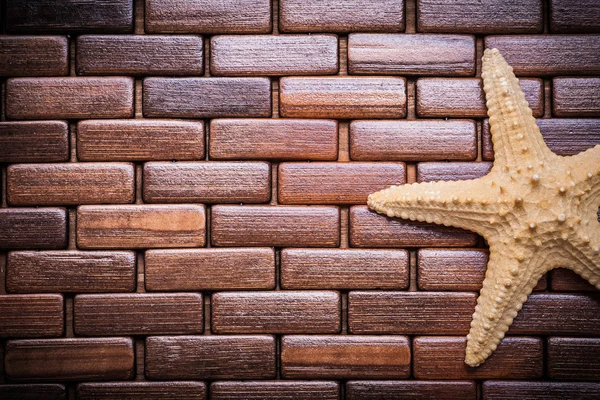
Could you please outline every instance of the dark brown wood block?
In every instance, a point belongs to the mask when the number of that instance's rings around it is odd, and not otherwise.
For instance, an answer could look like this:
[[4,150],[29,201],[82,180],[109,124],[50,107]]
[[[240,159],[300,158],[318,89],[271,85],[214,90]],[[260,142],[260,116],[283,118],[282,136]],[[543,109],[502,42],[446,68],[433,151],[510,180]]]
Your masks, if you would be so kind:
[[351,119],[356,118],[403,118],[406,114],[406,82],[404,78],[396,77],[289,77],[281,78],[279,83],[280,93],[280,113],[282,117]]
[[205,118],[224,117],[271,117],[271,84],[268,78],[167,78],[157,77],[144,79],[143,88],[143,113],[145,117]]
[[473,163],[463,162],[452,162],[448,163],[440,162],[426,162],[417,164],[417,182],[447,181],[466,180],[476,179],[484,176],[488,174],[492,167],[492,163],[486,162],[477,162]]
[[2,121],[0,124],[0,162],[54,162],[67,161],[69,158],[69,135],[67,122],[62,121]]
[[347,0],[342,2],[334,0],[324,0],[317,2],[309,2],[301,0],[280,0],[280,6],[279,25],[282,32],[356,32],[369,31],[378,32],[382,31],[389,32],[399,32],[404,30],[404,1],[384,0],[373,2],[365,2],[358,0]]
[[54,337],[63,335],[64,316],[63,311],[63,296],[56,294],[44,294],[22,295],[18,294],[16,295],[0,295],[0,337]]
[[346,383],[346,400],[353,400],[407,399],[422,400],[431,399],[442,400],[476,400],[477,388],[475,382],[469,381],[419,381],[413,380],[411,381],[350,381]]
[[192,247],[203,246],[205,242],[205,233],[206,211],[204,205],[111,205],[113,206],[80,206],[77,211],[77,241],[78,247],[86,249],[175,247]]
[[390,186],[404,184],[406,180],[406,167],[404,163],[326,163],[313,162],[309,163],[283,163],[279,165],[278,178],[278,199],[280,204],[361,204],[366,203],[369,194],[386,188]]
[[114,203],[130,203],[134,201],[135,193],[135,170],[133,165],[128,163],[63,163],[61,164],[12,164],[7,169],[7,195],[9,204],[17,206],[46,205],[68,205]]
[[548,376],[553,379],[572,380],[592,380],[596,381],[600,380],[600,338],[580,338],[552,337],[547,340],[547,350]]
[[[477,78],[422,78],[417,80],[417,99],[416,104],[417,114],[421,117],[444,117],[477,118],[487,117],[487,109],[481,79]],[[544,103],[543,84],[541,79],[526,78],[519,81],[534,117],[541,117],[544,112]]]
[[128,118],[133,117],[134,83],[132,78],[122,77],[54,77],[50,78],[10,78],[6,84],[6,116],[10,119],[70,119],[93,118]]
[[517,398],[535,400],[562,400],[566,399],[589,400],[595,400],[600,397],[600,382],[556,382],[548,381],[544,382],[534,381],[487,381],[482,383],[482,400],[509,400]]
[[282,288],[289,289],[407,289],[409,284],[409,261],[408,252],[404,250],[339,249],[283,249],[280,256],[281,264],[280,278]]
[[343,335],[339,336],[327,335],[309,336],[283,336],[281,347],[281,369],[283,378],[288,379],[306,378],[311,379],[399,379],[406,378],[410,375],[411,352],[408,338],[403,336],[365,336]]
[[[552,111],[553,115],[561,117],[596,117],[600,116],[600,77],[561,77],[559,78],[554,78],[552,83],[553,87],[553,98],[552,96],[553,107]],[[600,41],[600,35],[598,40]]]
[[221,336],[215,335],[207,336],[177,336],[147,337],[146,342],[146,361],[145,374],[147,379],[245,379],[270,379],[275,378],[275,341],[273,336],[263,335],[250,336],[236,335]]
[[577,2],[573,2],[569,0],[551,0],[550,5],[549,25],[551,33],[581,33],[600,32],[600,3],[594,0],[581,0]]
[[80,121],[77,126],[77,156],[80,161],[134,161],[157,160],[199,160],[204,159],[204,125],[202,121],[156,120],[130,119],[132,120],[92,120]]
[[145,32],[150,33],[204,33],[208,34],[221,33],[270,33],[272,28],[271,21],[271,2],[267,0],[199,0],[191,2],[187,0],[145,0]]
[[560,268],[552,271],[551,288],[554,291],[561,291],[584,292],[597,291],[597,289],[586,280],[570,270]]
[[350,156],[352,160],[367,161],[422,161],[445,160],[473,160],[477,157],[476,124],[471,120],[450,120],[446,121],[434,120],[404,121],[385,121],[359,120],[350,122]]
[[211,400],[236,400],[242,397],[247,400],[282,400],[286,399],[303,400],[338,400],[340,388],[338,382],[320,381],[249,381],[243,382],[235,381],[213,382],[210,388]]
[[2,384],[0,387],[0,397],[4,400],[67,400],[67,392],[65,386],[60,384]]
[[477,241],[477,234],[457,228],[387,217],[370,210],[365,206],[352,206],[350,210],[349,238],[351,246],[358,247],[458,247],[474,246]]
[[215,203],[260,203],[269,202],[271,195],[271,168],[269,163],[263,162],[151,162],[144,164],[143,181],[143,196],[145,201],[151,203],[184,203],[188,202]]
[[494,353],[481,366],[473,368],[468,366],[464,363],[466,343],[465,337],[418,337],[413,340],[413,374],[415,378],[428,380],[433,379],[532,379],[541,378],[543,373],[543,342],[541,338],[521,337],[504,338]]
[[337,121],[331,120],[317,120],[267,119],[215,119],[210,122],[210,158],[218,160],[280,159],[295,160],[336,160],[338,155],[338,128]]
[[210,69],[212,75],[221,76],[266,76],[305,75],[319,75],[336,74],[338,70],[338,41],[336,35],[283,35],[279,36],[263,35],[250,35],[246,36],[232,35],[230,36],[215,36],[211,38],[210,51]]
[[66,37],[62,36],[0,36],[0,76],[48,76],[67,75],[69,70],[68,51],[68,41]]
[[134,252],[126,251],[83,251],[70,250],[66,251],[24,251],[10,252],[7,259],[6,278],[6,290],[11,293],[72,292],[84,293],[95,292],[130,292],[135,290],[136,278],[136,260]]
[[216,246],[245,246],[306,247],[338,247],[340,242],[340,219],[338,207],[324,206],[232,206],[212,206],[211,222],[212,244]]
[[108,382],[104,383],[82,383],[77,386],[77,400],[110,400],[115,399],[138,400],[156,399],[171,400],[206,400],[207,396],[206,389],[206,385],[202,382]]
[[0,248],[9,249],[60,249],[67,247],[67,221],[66,210],[63,208],[20,208],[16,209],[5,208],[0,210]]
[[211,310],[212,332],[219,333],[339,333],[341,326],[341,298],[339,292],[325,291],[278,291],[274,292],[224,292],[212,294]]

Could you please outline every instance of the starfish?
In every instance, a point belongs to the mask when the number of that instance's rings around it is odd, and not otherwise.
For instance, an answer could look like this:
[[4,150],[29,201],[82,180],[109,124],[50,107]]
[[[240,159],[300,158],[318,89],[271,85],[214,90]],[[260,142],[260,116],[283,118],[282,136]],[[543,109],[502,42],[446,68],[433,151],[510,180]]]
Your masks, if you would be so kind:
[[490,248],[490,255],[483,286],[480,292],[467,339],[465,363],[474,367],[483,363],[496,348],[539,279],[549,270],[559,267],[570,268],[600,290],[600,225],[597,214],[600,203],[600,144],[574,156],[562,157],[552,152],[545,143],[515,75],[497,49],[485,49],[482,73],[495,154],[495,160],[489,175],[473,180],[416,183],[392,187],[370,195],[367,204],[377,212],[388,216],[458,227],[476,232],[485,238]]

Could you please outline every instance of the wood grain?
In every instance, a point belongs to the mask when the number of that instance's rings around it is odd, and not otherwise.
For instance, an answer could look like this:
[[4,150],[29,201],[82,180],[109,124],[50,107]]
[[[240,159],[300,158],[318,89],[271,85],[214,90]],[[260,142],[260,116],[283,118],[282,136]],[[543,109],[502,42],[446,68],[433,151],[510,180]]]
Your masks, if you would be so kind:
[[15,295],[0,295],[0,337],[18,337],[22,338],[27,337],[52,337],[61,336],[63,332],[64,317],[63,310],[63,296],[56,294],[46,294],[24,295],[17,294]]
[[600,3],[594,0],[582,0],[575,3],[568,0],[551,0],[550,5],[549,26],[551,33],[577,33],[600,32]]
[[236,400],[242,397],[247,400],[281,400],[285,399],[304,400],[338,400],[340,388],[338,382],[322,381],[246,381],[244,382],[234,381],[213,382],[210,388],[212,400]]
[[77,400],[110,400],[115,399],[140,400],[153,399],[176,400],[206,400],[207,396],[206,389],[206,385],[202,382],[108,382],[104,383],[81,383],[77,385]]
[[485,176],[491,171],[492,163],[482,162],[471,163],[463,162],[453,162],[449,163],[435,162],[426,162],[417,164],[417,182],[447,181],[466,180],[476,179]]
[[518,398],[525,398],[533,400],[561,400],[565,399],[594,400],[600,397],[600,382],[557,382],[549,381],[543,382],[521,381],[487,381],[482,383],[482,400],[506,400]]
[[7,249],[58,249],[65,248],[67,244],[67,223],[66,210],[62,208],[52,208],[24,208],[12,209],[6,208],[0,209],[0,248]]
[[570,270],[560,268],[552,271],[551,287],[552,291],[568,291],[577,292],[575,291],[584,292],[597,291],[597,289],[586,280]]
[[419,381],[414,380],[410,381],[350,381],[346,383],[346,400],[368,400],[391,399],[407,399],[424,400],[428,399],[445,400],[472,400],[476,399],[477,388],[475,383],[471,381]]
[[60,384],[2,384],[0,387],[0,397],[4,400],[67,400],[67,392],[65,386]]
[[552,98],[553,109],[552,110],[553,115],[561,117],[596,117],[600,116],[600,77],[562,77],[558,78],[554,78],[552,82],[553,87]]
[[68,74],[68,41],[66,37],[62,36],[2,36],[0,39],[0,76],[59,76]]
[[572,380],[592,380],[596,381],[600,380],[600,338],[582,338],[552,337],[547,340],[547,348],[548,376],[553,379]]
[[0,124],[0,162],[54,162],[67,161],[69,157],[69,135],[67,123],[63,121],[2,121]]

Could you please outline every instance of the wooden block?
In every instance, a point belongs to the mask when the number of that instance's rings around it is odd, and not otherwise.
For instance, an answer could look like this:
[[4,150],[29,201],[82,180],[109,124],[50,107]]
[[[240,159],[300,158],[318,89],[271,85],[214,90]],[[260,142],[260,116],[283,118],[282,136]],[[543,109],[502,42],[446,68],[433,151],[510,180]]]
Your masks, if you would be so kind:
[[408,252],[404,250],[339,249],[282,249],[280,258],[281,266],[280,276],[282,289],[407,289],[409,285],[409,261]]
[[212,36],[210,47],[210,69],[212,75],[221,76],[256,76],[319,75],[336,74],[338,70],[338,41],[336,35],[284,35],[280,36],[262,35],[232,35],[230,36]]
[[203,38],[198,36],[165,36],[143,35],[82,35],[77,38],[76,55],[78,75],[203,75]]
[[206,385],[202,382],[108,382],[104,383],[81,383],[77,385],[77,400],[110,400],[114,399],[141,400],[151,399],[178,400],[207,400]]
[[134,201],[135,195],[135,170],[133,165],[129,163],[64,163],[62,164],[12,164],[7,169],[7,195],[9,204],[17,206],[46,205],[66,205],[116,203],[130,203]]
[[419,120],[415,121],[389,120],[385,121],[359,120],[350,122],[350,156],[352,160],[367,161],[422,161],[445,160],[474,160],[477,156],[476,123],[471,120]]
[[271,117],[271,86],[269,78],[144,78],[143,89],[143,113],[145,117],[207,118],[222,117]]
[[328,335],[310,336],[295,335],[283,337],[281,345],[281,369],[283,378],[288,379],[304,378],[309,379],[397,379],[408,378],[410,372],[411,352],[408,338],[403,336],[365,336],[343,335],[338,336]]
[[326,381],[280,381],[247,381],[243,382],[239,381],[235,381],[215,382],[211,384],[210,391],[212,400],[234,400],[239,399],[242,395],[245,400],[280,400],[285,398],[297,400],[339,400],[339,383]]
[[519,76],[568,75],[591,75],[600,73],[600,60],[597,55],[600,51],[600,35],[520,35],[516,36],[494,36],[485,38],[485,48],[497,48],[513,69],[515,74]]
[[206,211],[203,205],[109,205],[105,206],[80,206],[77,211],[77,241],[78,247],[86,249],[123,248],[183,247],[191,247],[204,246],[205,240],[205,231]]
[[0,337],[54,337],[63,335],[64,316],[63,313],[63,299],[62,295],[54,294],[45,294],[23,295],[18,294],[14,295],[0,295]]
[[145,0],[145,32],[150,33],[204,33],[208,34],[221,33],[270,33],[272,28],[271,21],[271,2],[267,0],[199,0],[191,2],[187,0]]
[[206,336],[173,336],[151,337],[146,338],[146,355],[145,374],[147,379],[245,379],[270,379],[275,378],[275,341],[273,336],[263,335],[252,336],[232,335],[223,336],[213,335]]
[[83,32],[96,33],[101,32],[124,33],[132,32],[134,13],[132,0],[81,0],[75,1],[53,0],[8,0],[6,6],[6,27],[9,32],[38,32],[42,33],[59,32]]
[[418,400],[432,399],[441,400],[476,400],[477,388],[475,382],[469,381],[419,381],[413,380],[411,381],[350,381],[346,383],[346,400],[353,400],[403,399],[408,398]]
[[197,293],[145,294],[136,293],[134,294],[84,294],[76,296],[74,302],[74,329],[76,335],[91,336],[136,335],[188,334],[199,333],[203,332],[203,302],[202,295]]
[[17,381],[38,381],[125,380],[133,378],[134,362],[133,340],[128,338],[61,338],[59,339],[44,339],[14,340],[6,342],[6,373],[9,379]]
[[263,162],[151,162],[144,164],[143,181],[143,196],[145,201],[151,203],[183,203],[187,202],[216,203],[261,203],[268,202],[271,197],[271,168],[269,163]]
[[6,84],[6,116],[10,119],[70,119],[93,118],[128,118],[133,117],[134,83],[132,78],[122,77],[54,77],[50,78],[10,78]]
[[594,400],[600,397],[600,382],[557,382],[547,381],[543,382],[521,381],[487,381],[482,383],[482,400],[492,400],[526,398],[532,400],[562,400],[567,399],[590,400]]
[[279,83],[280,93],[280,115],[284,117],[349,119],[356,118],[403,118],[406,114],[406,82],[404,78],[396,77],[289,77],[281,78]]
[[212,333],[219,333],[339,333],[341,328],[341,298],[339,292],[327,291],[277,291],[275,292],[220,292],[212,295],[211,309]]
[[126,251],[86,251],[69,250],[65,251],[22,251],[10,252],[7,259],[6,278],[6,290],[11,293],[76,292],[81,293],[104,292],[130,292],[135,290],[136,280],[136,258],[134,252]]
[[0,39],[0,76],[48,76],[67,75],[69,70],[68,51],[68,41],[66,37],[62,36],[2,36]]
[[600,338],[581,338],[549,337],[547,343],[547,349],[548,375],[551,379],[574,380],[592,380],[596,381],[600,380]]
[[584,292],[597,291],[597,289],[586,280],[570,270],[560,268],[552,271],[551,288],[554,291],[563,291]]
[[447,181],[466,180],[476,179],[485,176],[491,171],[492,163],[486,162],[477,162],[473,163],[463,162],[453,162],[449,163],[439,162],[426,162],[417,164],[417,182]]
[[549,25],[551,33],[577,33],[600,32],[600,3],[594,0],[582,0],[575,3],[568,0],[551,0],[549,10]]
[[416,337],[413,341],[413,374],[415,378],[428,380],[433,379],[532,379],[541,378],[543,373],[543,342],[541,338],[523,337],[507,337],[499,344],[497,349],[481,366],[473,368],[464,364],[466,341],[465,337]]
[[554,78],[552,83],[553,87],[552,97],[553,107],[552,111],[553,115],[561,117],[596,117],[600,116],[600,77],[562,77],[558,78]]
[[457,247],[474,246],[477,241],[477,234],[460,229],[432,224],[386,217],[368,209],[368,206],[354,206],[350,207],[349,239],[352,247]]
[[197,291],[201,290],[208,291],[254,289],[275,289],[275,255],[273,249],[267,248],[226,248],[222,249],[212,248],[211,249],[167,250],[149,250],[145,252],[145,278],[146,290],[153,291]]
[[5,208],[0,210],[0,248],[7,249],[60,249],[67,247],[67,221],[66,210],[62,208]]
[[278,178],[278,199],[280,204],[361,204],[366,203],[369,194],[389,187],[406,183],[406,167],[404,163],[336,163],[312,162],[310,163],[283,163],[279,165]]
[[202,121],[156,120],[130,119],[132,120],[90,120],[80,121],[77,126],[77,155],[79,161],[134,161],[157,160],[199,160],[204,159],[204,125]]
[[255,246],[294,247],[338,247],[340,242],[340,219],[338,207],[322,206],[307,207],[303,206],[232,206],[212,206],[211,222],[212,244],[216,246]]
[[[481,79],[477,78],[422,78],[417,80],[417,97],[416,106],[418,117],[448,117],[471,118],[480,118],[488,116],[484,93],[482,89]],[[544,112],[544,104],[543,83],[541,79],[520,79],[520,84],[531,109],[534,117],[541,117]]]
[[342,2],[333,0],[324,0],[317,2],[309,2],[301,0],[280,0],[279,24],[281,32],[360,32],[367,31],[378,32],[382,31],[389,32],[398,32],[404,30],[404,1],[382,0],[374,2],[365,2],[358,0],[347,0]]
[[417,31],[422,32],[456,32],[476,34],[511,33],[541,33],[543,28],[543,12],[541,0],[524,0],[516,2],[499,2],[492,0],[485,0],[474,2],[466,0],[461,0],[449,2],[442,0],[417,0]]
[[0,397],[4,400],[67,400],[67,394],[65,386],[60,384],[2,384],[0,387]]
[[69,158],[69,135],[67,122],[62,121],[2,121],[0,124],[0,162],[54,162],[67,161]]

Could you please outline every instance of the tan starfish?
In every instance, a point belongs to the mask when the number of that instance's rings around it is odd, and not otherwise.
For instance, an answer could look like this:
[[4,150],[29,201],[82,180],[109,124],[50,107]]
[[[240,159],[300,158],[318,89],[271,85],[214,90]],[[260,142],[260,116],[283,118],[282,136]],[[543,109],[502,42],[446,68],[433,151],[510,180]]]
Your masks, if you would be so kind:
[[574,156],[562,157],[555,154],[546,146],[516,77],[497,49],[487,49],[483,57],[483,77],[495,155],[494,167],[486,177],[473,180],[446,182],[417,183],[392,187],[370,195],[367,203],[371,208],[388,216],[454,226],[477,232],[486,239],[490,249],[490,256],[486,274],[468,334],[465,361],[470,366],[478,366],[494,351],[534,287],[543,274],[554,268],[563,267],[571,269],[600,289],[600,225],[597,214],[600,203],[600,145]]

